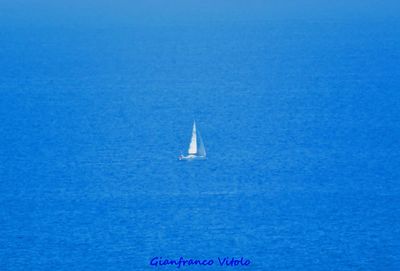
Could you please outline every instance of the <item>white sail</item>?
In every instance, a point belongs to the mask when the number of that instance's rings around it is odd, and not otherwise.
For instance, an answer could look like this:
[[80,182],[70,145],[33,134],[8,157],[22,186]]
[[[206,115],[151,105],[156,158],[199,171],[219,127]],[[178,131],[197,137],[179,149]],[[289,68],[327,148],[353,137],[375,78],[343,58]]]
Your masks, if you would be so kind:
[[198,144],[196,145],[198,145],[197,150],[197,155],[205,157],[206,155],[206,153],[203,141],[201,136],[199,132],[197,132],[198,134],[198,141],[197,139]]
[[197,152],[197,144],[198,146],[197,140],[196,125],[194,121],[193,125],[192,136],[190,144],[188,151],[188,154],[196,154]]

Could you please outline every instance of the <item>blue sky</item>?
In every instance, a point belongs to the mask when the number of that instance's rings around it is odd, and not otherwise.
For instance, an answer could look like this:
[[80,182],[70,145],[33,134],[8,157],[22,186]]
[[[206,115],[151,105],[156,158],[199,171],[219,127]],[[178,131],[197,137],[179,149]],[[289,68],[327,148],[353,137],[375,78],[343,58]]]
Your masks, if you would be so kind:
[[113,0],[63,0],[59,1],[49,0],[0,0],[0,23],[5,24],[24,24],[28,25],[35,24],[88,24],[92,25],[113,24],[127,24],[139,22],[165,22],[210,20],[215,21],[240,21],[285,19],[324,19],[333,20],[343,18],[357,19],[361,18],[384,19],[400,17],[400,4],[394,0],[338,0],[334,1],[300,0],[280,0],[262,1],[258,0],[248,1],[242,0],[220,1],[204,0],[200,1],[186,0],[163,1],[159,0]]

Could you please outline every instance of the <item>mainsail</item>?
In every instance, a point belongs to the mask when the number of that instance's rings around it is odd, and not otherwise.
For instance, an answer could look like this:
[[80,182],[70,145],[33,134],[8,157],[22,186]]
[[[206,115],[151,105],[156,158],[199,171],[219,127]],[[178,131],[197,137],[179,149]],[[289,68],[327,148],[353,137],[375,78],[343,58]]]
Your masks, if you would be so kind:
[[198,149],[197,140],[196,125],[194,121],[193,125],[192,136],[190,144],[188,151],[188,154],[193,154],[191,155],[197,154]]

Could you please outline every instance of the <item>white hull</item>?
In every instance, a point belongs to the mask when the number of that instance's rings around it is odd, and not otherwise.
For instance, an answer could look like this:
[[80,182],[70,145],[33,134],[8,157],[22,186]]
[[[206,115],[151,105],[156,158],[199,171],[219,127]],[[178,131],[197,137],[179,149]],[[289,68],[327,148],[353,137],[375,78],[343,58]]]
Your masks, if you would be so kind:
[[181,155],[177,158],[180,160],[185,160],[189,161],[194,160],[204,160],[207,158],[204,156],[191,155],[183,156],[185,155]]

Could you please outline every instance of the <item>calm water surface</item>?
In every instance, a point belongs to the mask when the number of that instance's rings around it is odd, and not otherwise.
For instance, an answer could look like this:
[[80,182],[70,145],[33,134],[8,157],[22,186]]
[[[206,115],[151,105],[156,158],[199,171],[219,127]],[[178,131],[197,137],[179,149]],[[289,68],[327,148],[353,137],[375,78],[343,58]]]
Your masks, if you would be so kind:
[[[149,263],[152,257],[177,258],[181,256],[204,259],[229,256],[245,257],[253,261],[248,270],[399,270],[400,228],[399,197],[400,29],[396,23],[267,22],[246,24],[184,25],[109,28],[54,28],[48,27],[5,29],[0,34],[0,270],[153,270]],[[207,162],[178,162],[177,155],[188,147],[193,119],[197,121],[209,155]],[[228,270],[215,266],[189,269],[194,270]]]

